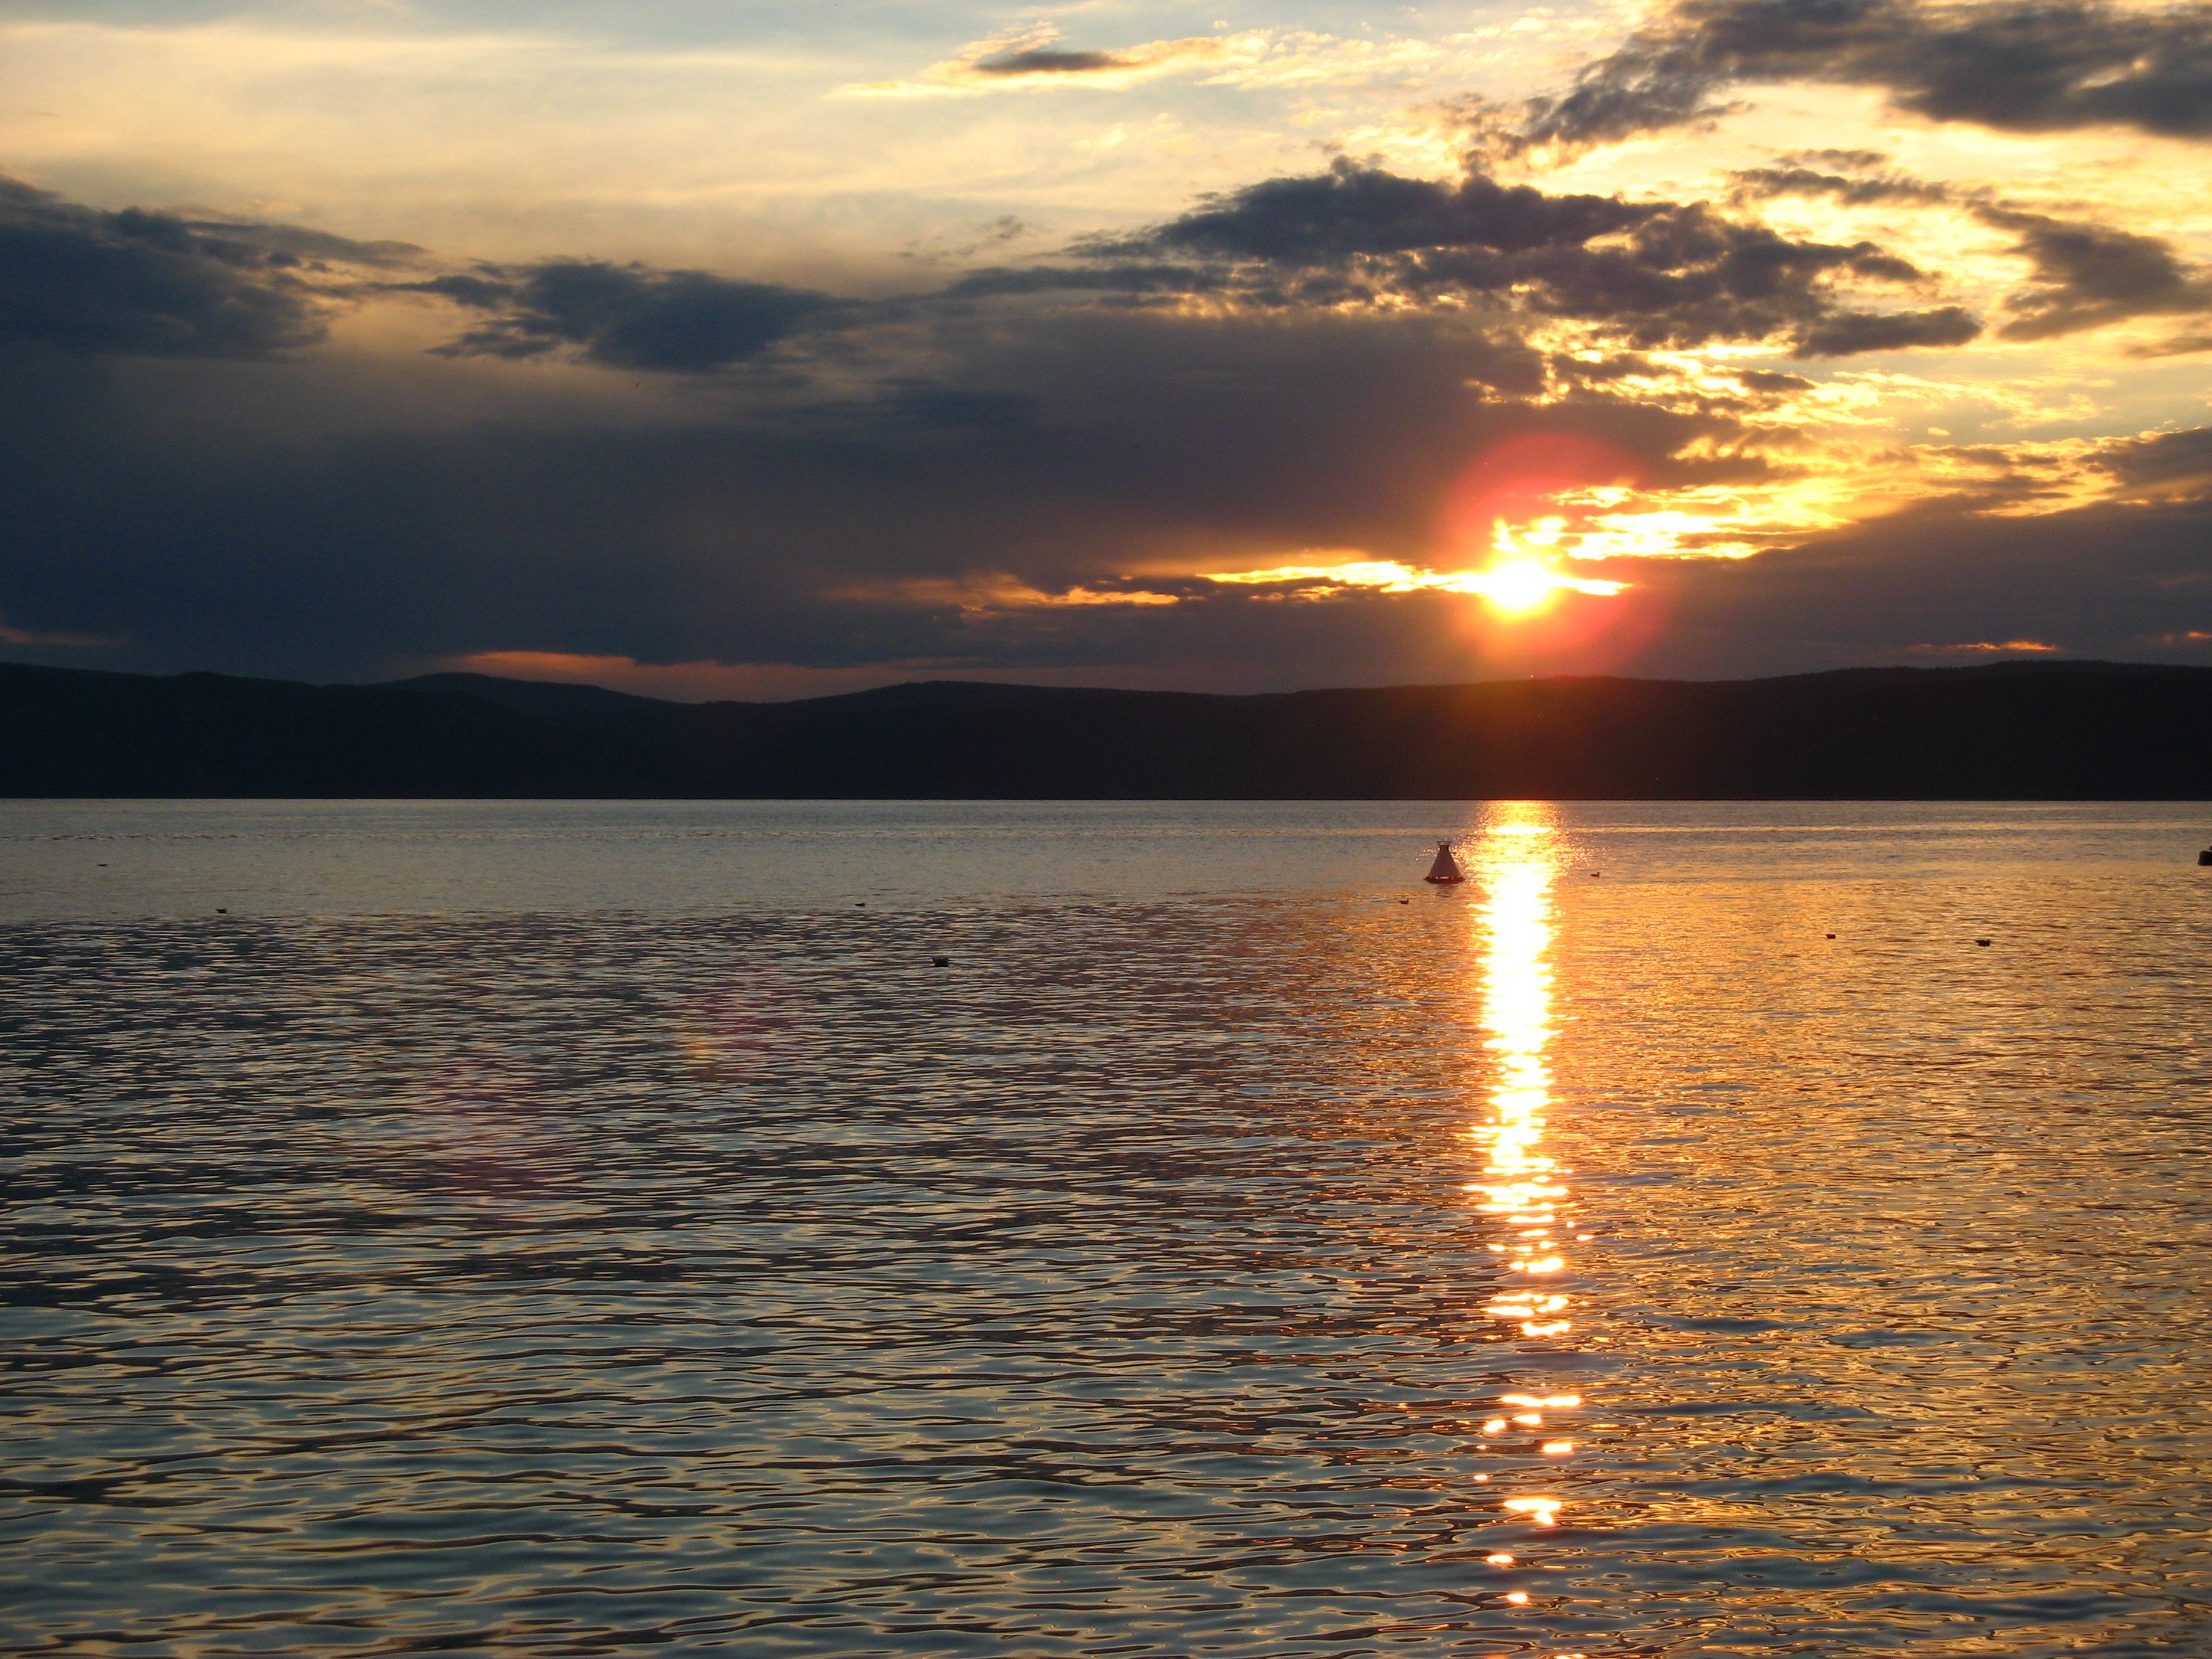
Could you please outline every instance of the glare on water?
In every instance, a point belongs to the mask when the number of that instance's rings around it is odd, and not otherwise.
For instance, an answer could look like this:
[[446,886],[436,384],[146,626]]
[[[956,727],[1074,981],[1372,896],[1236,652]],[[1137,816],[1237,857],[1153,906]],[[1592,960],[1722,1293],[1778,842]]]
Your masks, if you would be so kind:
[[[1558,835],[1548,808],[1538,804],[1505,804],[1486,827],[1473,863],[1481,899],[1474,916],[1480,931],[1480,1020],[1495,1078],[1488,1097],[1489,1117],[1472,1132],[1487,1159],[1474,1188],[1498,1238],[1489,1246],[1514,1279],[1489,1303],[1486,1312],[1531,1342],[1553,1342],[1573,1331],[1564,1244],[1571,1230],[1571,1200],[1558,1161],[1544,1150],[1550,1095],[1545,1049],[1553,1036],[1552,889],[1559,871]],[[1484,1427],[1492,1433],[1543,1428],[1546,1411],[1570,1411],[1581,1403],[1576,1396],[1501,1395],[1502,1403],[1527,1408]],[[1503,1498],[1504,1509],[1544,1526],[1555,1524],[1563,1500],[1547,1495],[1518,1494]],[[1565,1456],[1574,1449],[1556,1439],[1541,1447],[1546,1455]],[[1545,1289],[1528,1287],[1529,1279],[1544,1280]]]

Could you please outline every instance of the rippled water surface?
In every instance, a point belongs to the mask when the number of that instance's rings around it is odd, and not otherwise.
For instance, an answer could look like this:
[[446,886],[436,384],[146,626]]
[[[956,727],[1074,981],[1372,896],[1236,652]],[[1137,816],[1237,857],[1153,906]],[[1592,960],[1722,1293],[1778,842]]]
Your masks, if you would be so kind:
[[[4,1634],[9,1651],[111,1655],[608,1654],[1129,1656],[2204,1655],[2211,1652],[2212,886],[2202,808],[2032,805],[0,803],[0,1082],[6,1089]],[[1451,834],[1474,879],[1439,891],[1416,878]]]

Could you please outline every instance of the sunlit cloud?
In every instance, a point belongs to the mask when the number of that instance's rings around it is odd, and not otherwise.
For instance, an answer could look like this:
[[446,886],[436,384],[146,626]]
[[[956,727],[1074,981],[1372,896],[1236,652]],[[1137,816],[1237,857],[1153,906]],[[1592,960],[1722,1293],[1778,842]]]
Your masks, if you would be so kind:
[[111,647],[121,642],[114,639],[85,634],[32,630],[0,624],[0,645],[84,649]]
[[1224,585],[1279,587],[1300,599],[1322,599],[1361,590],[1395,594],[1431,592],[1479,597],[1504,615],[1522,614],[1542,607],[1563,592],[1606,597],[1623,592],[1627,583],[1567,574],[1532,556],[1515,553],[1480,570],[1433,571],[1396,561],[1356,559],[1336,564],[1292,564],[1254,570],[1200,573],[1200,580]]
[[2063,651],[2062,646],[2030,639],[2016,639],[2004,641],[1974,641],[1950,644],[1923,644],[1912,647],[1913,651],[1937,654],[2053,653]]
[[1569,550],[1568,556],[1586,559],[1712,557],[1737,558],[1750,556],[1763,550],[1761,542],[1730,538],[1727,519],[1678,511],[1662,511],[1595,515]]
[[876,583],[856,583],[840,587],[830,595],[832,599],[950,607],[969,613],[1073,607],[1175,605],[1182,602],[1182,595],[1138,588],[1102,588],[1077,585],[1055,592],[1043,590],[1008,574],[987,574],[954,578],[924,578]]

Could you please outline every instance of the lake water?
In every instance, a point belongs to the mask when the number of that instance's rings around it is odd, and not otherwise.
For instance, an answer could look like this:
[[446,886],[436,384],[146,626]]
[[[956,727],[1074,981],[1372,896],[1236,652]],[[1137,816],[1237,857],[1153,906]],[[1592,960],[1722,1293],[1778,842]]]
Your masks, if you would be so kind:
[[[1401,1656],[2122,1656],[2212,1654],[2212,871],[2195,868],[2212,809],[2148,805],[0,803],[0,1074],[6,1109],[4,1635],[11,1651],[86,1655]],[[1447,834],[1476,878],[1440,891],[1417,879]]]

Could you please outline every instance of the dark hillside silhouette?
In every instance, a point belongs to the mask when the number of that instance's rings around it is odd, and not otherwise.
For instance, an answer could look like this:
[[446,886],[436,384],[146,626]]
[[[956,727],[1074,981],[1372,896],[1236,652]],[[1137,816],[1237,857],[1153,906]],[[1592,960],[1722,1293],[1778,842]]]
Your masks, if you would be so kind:
[[1689,682],[1584,678],[1232,696],[939,682],[787,703],[676,704],[599,689],[449,674],[374,686],[324,686],[194,673],[168,678],[0,665],[0,793],[17,796],[1042,798],[2212,799],[2212,669],[2098,663],[2004,664],[1967,669],[1863,669],[1753,681]]

